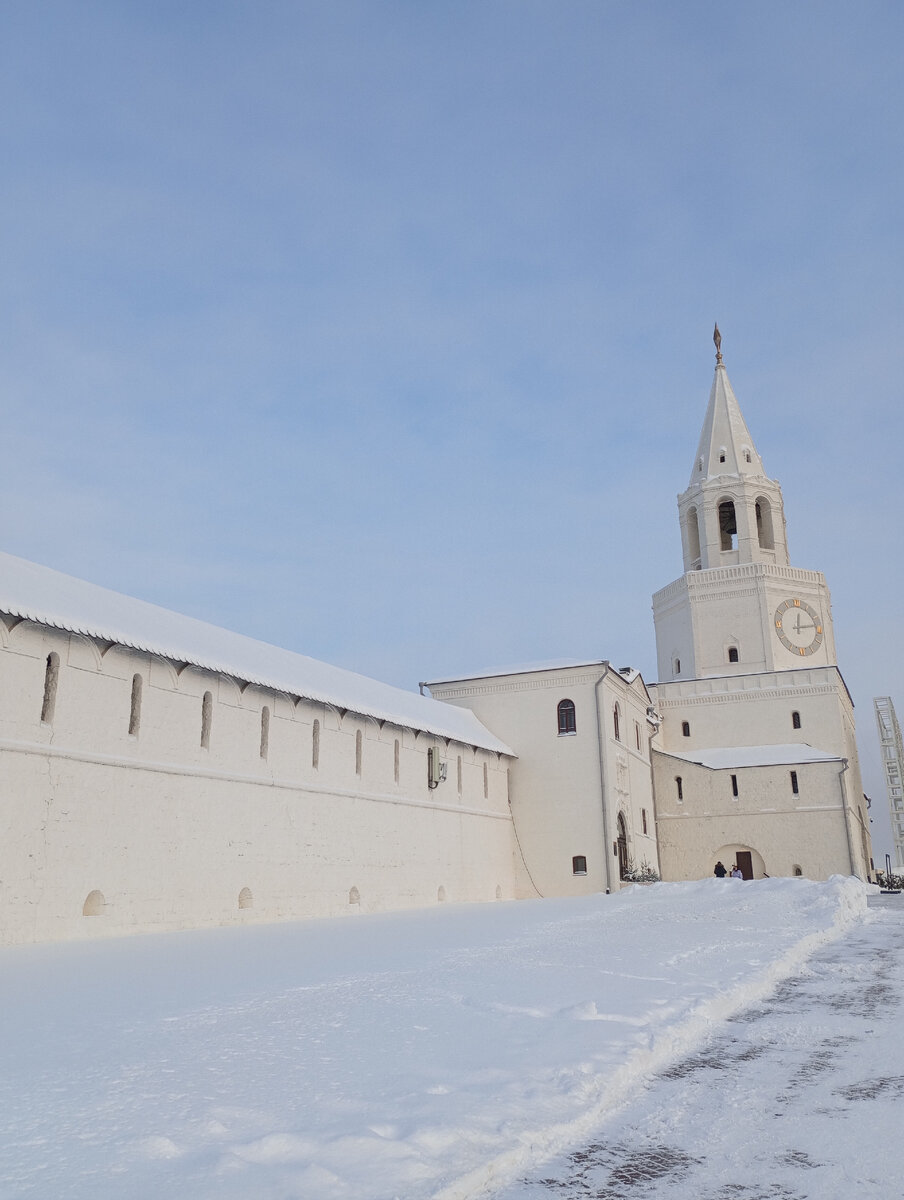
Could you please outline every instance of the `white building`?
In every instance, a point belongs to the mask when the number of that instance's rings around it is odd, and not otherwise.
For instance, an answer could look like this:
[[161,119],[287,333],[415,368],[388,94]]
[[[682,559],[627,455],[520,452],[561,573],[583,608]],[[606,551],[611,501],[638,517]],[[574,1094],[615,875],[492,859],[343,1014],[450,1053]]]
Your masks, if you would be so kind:
[[518,844],[535,894],[546,896],[617,890],[630,869],[647,865],[658,871],[650,762],[650,739],[655,728],[650,719],[651,699],[639,673],[629,668],[617,670],[600,660],[532,666],[455,680],[435,681],[428,684],[433,697],[471,709],[479,719],[512,746],[517,756],[511,764],[511,804]]
[[836,662],[829,591],[822,573],[790,566],[781,486],[766,475],[718,352],[714,381],[688,488],[678,499],[685,573],[653,597],[659,681],[651,690],[662,723],[653,755],[659,853],[665,879],[699,878],[711,873],[717,860],[730,867],[736,861],[747,877],[800,874],[819,879],[836,872],[868,877],[870,866],[869,823],[860,779],[852,703]]
[[852,705],[835,660],[829,592],[821,574],[789,565],[781,487],[766,476],[719,356],[710,402],[689,487],[679,499],[685,574],[653,597],[660,680],[649,692],[638,672],[597,660],[542,665],[431,682],[431,697],[409,693],[0,554],[0,944],[423,906],[443,902],[577,894],[618,889],[633,868],[652,867],[669,880],[710,876],[717,859],[750,875],[869,873],[869,833],[858,768]]

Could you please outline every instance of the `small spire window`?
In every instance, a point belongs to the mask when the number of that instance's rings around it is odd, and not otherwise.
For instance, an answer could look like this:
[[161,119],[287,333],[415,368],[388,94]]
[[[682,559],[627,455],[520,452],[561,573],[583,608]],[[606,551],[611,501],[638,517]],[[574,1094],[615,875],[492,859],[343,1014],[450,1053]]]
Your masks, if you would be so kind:
[[801,717],[799,711],[792,711],[792,729],[801,729]]
[[737,663],[739,660],[739,652],[737,646],[732,646],[728,648],[728,659],[729,663]]

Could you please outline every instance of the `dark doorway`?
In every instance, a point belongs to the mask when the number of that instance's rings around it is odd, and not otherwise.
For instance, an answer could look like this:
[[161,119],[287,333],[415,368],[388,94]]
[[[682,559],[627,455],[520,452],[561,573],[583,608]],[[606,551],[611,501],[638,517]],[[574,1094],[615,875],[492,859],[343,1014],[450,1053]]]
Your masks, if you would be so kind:
[[747,851],[739,851],[736,855],[736,861],[744,880],[751,880],[754,878],[751,852]]
[[623,816],[619,813],[617,824],[617,849],[619,872],[619,876],[620,880],[625,880],[629,869],[627,839],[626,828]]

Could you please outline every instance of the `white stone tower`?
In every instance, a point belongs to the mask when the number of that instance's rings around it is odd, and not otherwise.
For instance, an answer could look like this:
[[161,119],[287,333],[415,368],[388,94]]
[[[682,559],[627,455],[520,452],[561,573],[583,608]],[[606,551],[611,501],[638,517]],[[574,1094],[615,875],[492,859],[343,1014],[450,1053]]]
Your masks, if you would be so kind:
[[685,574],[654,597],[659,681],[836,663],[829,592],[822,573],[790,567],[782,495],[779,483],[768,477],[742,415],[719,350],[712,389],[688,488],[678,499]]
[[870,862],[868,823],[860,781],[851,700],[836,664],[830,596],[823,574],[790,565],[781,485],[767,476],[727,375],[717,326],[715,375],[688,488],[678,498],[685,574],[653,596],[659,679],[653,692],[662,720],[654,761],[660,856],[665,878],[693,878],[710,874],[716,861],[733,858],[752,876],[804,874],[817,879],[838,872],[868,875]]

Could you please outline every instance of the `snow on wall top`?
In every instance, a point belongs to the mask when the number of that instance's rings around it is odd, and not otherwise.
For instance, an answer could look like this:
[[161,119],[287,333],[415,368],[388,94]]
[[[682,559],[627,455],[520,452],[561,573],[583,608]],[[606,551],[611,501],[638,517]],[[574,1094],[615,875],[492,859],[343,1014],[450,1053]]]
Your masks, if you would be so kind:
[[504,676],[562,670],[570,670],[591,667],[608,668],[631,684],[641,674],[637,669],[629,667],[614,670],[608,660],[593,660],[564,658],[510,666],[476,672],[435,680],[424,684],[430,687],[449,683],[488,678],[499,678]]
[[108,641],[174,661],[183,662],[278,691],[343,708],[366,716],[514,756],[513,751],[482,725],[473,713],[348,671],[63,574],[0,551],[0,611],[47,626]]
[[843,761],[836,755],[822,751],[805,744],[732,747],[705,749],[685,753],[668,752],[670,756],[715,770],[733,768],[781,765],[793,766],[797,764],[818,762]]

